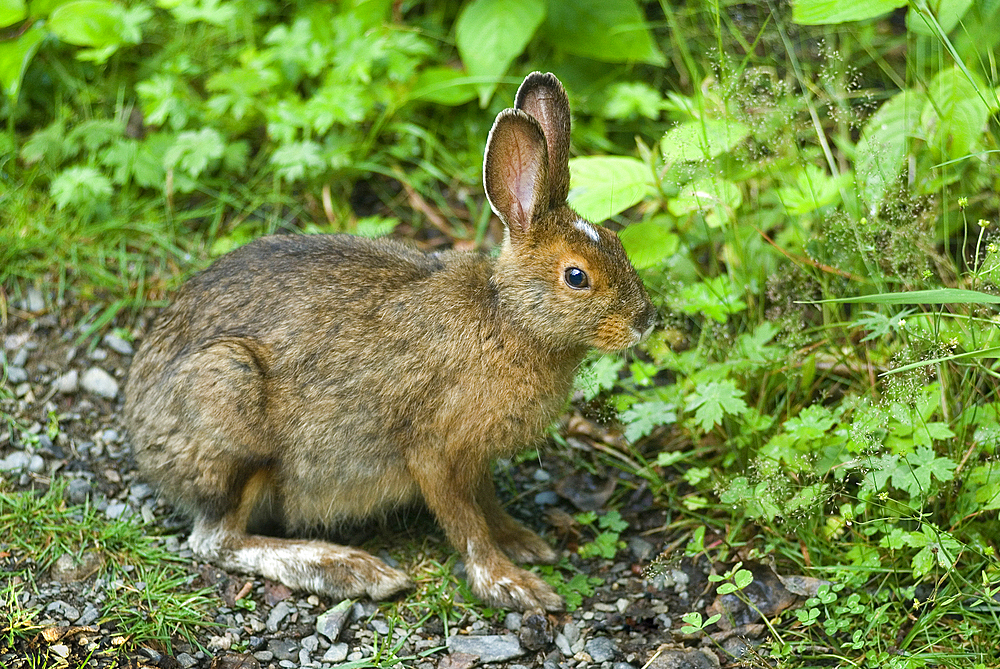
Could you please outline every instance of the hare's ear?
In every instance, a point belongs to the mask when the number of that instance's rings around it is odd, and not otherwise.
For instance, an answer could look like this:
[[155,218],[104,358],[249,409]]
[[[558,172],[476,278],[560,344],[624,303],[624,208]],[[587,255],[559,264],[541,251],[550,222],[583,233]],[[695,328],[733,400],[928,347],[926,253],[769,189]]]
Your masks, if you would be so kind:
[[530,228],[534,219],[549,209],[548,163],[546,139],[541,128],[536,120],[523,112],[513,109],[506,109],[499,114],[490,132],[486,147],[484,166],[484,184],[487,197],[493,210],[505,224],[513,241],[518,241]]
[[548,168],[550,194],[549,198],[550,206],[555,207],[566,201],[570,182],[568,166],[571,124],[569,102],[563,86],[552,73],[533,72],[526,77],[517,91],[514,107],[527,113],[538,121],[546,138],[549,162]]

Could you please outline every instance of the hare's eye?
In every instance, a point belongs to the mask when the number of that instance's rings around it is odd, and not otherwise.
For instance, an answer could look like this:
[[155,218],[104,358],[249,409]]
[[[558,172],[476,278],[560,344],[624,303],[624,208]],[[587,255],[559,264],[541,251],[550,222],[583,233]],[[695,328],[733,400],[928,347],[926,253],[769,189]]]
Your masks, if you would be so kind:
[[565,282],[571,287],[575,289],[581,289],[589,287],[589,280],[585,271],[575,267],[570,267],[565,270],[564,275]]

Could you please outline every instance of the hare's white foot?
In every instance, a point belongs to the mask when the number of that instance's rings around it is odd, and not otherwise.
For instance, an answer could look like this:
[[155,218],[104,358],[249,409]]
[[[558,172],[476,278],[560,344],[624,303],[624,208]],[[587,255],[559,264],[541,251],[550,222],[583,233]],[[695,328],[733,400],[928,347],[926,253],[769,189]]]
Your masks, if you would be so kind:
[[291,588],[328,595],[336,599],[367,597],[376,600],[385,599],[414,585],[406,574],[387,565],[381,560],[362,550],[320,541],[283,539],[228,531],[222,526],[196,522],[189,541],[195,554],[216,564],[223,569],[257,574],[282,583]]
[[501,563],[488,567],[478,564],[467,565],[469,583],[473,592],[489,606],[519,610],[523,611],[538,608],[550,611],[559,611],[563,609],[563,600],[550,586],[537,576],[509,563]]

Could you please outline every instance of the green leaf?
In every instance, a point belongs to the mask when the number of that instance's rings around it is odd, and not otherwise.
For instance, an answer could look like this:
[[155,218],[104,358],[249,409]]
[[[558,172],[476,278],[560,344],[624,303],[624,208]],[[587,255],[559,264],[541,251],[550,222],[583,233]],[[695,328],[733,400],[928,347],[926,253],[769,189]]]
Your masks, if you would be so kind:
[[637,117],[643,117],[650,120],[655,120],[659,118],[663,104],[663,98],[660,92],[647,84],[640,82],[621,82],[611,86],[607,91],[607,98],[603,108],[602,114],[605,118],[620,119],[629,119]]
[[660,143],[661,151],[666,162],[709,160],[733,149],[750,134],[749,128],[742,123],[723,119],[702,119],[681,123],[666,132]]
[[680,237],[671,230],[672,224],[667,217],[661,216],[653,219],[632,224],[621,230],[618,235],[633,266],[637,269],[644,269],[657,266],[676,253],[679,247]]
[[625,366],[625,359],[612,355],[603,355],[583,366],[575,381],[575,387],[583,393],[585,401],[589,402],[598,396],[601,392],[609,390],[617,383],[619,373]]
[[225,144],[221,134],[213,128],[204,128],[199,131],[187,131],[179,134],[174,143],[166,153],[163,160],[164,167],[168,170],[178,168],[185,174],[193,179],[197,179],[208,167],[210,163],[221,158],[224,152]]
[[63,41],[73,45],[100,48],[119,45],[123,42],[122,33],[121,8],[106,0],[75,0],[60,6],[51,13],[48,24],[52,32]]
[[59,209],[71,208],[86,209],[96,202],[106,201],[112,193],[112,185],[109,179],[92,167],[75,166],[65,170],[55,177],[50,184],[50,193]]
[[476,97],[476,87],[470,82],[470,78],[466,73],[446,67],[431,67],[421,71],[413,85],[409,96],[411,100],[417,100],[452,106],[460,105],[470,101]]
[[978,148],[990,111],[980,92],[986,89],[981,81],[971,80],[957,66],[939,71],[932,80],[926,91],[931,103],[925,105],[920,119],[929,146],[944,160],[963,158]]
[[654,41],[639,5],[633,0],[549,0],[545,29],[548,42],[571,54],[608,62],[642,62],[654,65],[664,65],[666,60]]
[[925,17],[921,9],[929,10],[940,27],[942,32],[947,33],[956,27],[964,14],[973,4],[973,0],[928,0],[924,2],[912,4],[907,12],[906,21],[906,26],[909,31],[924,36],[936,37],[938,33],[929,22],[929,17]]
[[930,492],[932,478],[942,482],[949,482],[953,477],[953,472],[957,466],[955,462],[948,458],[936,456],[933,450],[927,446],[920,445],[915,453],[907,454],[903,460],[897,465],[891,475],[891,481],[893,486],[908,493],[913,498],[924,496]]
[[747,305],[742,299],[742,289],[732,284],[727,275],[721,275],[707,281],[694,284],[684,287],[672,301],[675,307],[690,315],[702,315],[710,317],[720,323],[726,323],[729,315],[737,313],[745,309]]
[[0,85],[7,96],[14,102],[18,99],[24,74],[27,68],[45,37],[47,33],[36,24],[21,35],[15,40],[0,41]]
[[673,405],[659,400],[654,400],[635,404],[620,414],[620,418],[626,425],[624,436],[626,440],[632,443],[651,433],[658,426],[668,424],[677,420]]
[[792,20],[801,25],[817,25],[842,23],[852,21],[862,21],[880,16],[907,4],[907,0],[792,0]]
[[492,96],[501,77],[505,74],[511,63],[524,49],[545,17],[546,7],[543,0],[474,0],[462,10],[455,24],[457,46],[461,57],[470,75],[482,78],[486,81],[478,86],[480,105],[484,108]]
[[611,509],[605,515],[598,517],[598,523],[599,527],[615,532],[620,533],[627,529],[629,524],[621,518],[620,512],[615,509]]
[[732,381],[727,380],[719,382],[712,382],[696,387],[695,392],[686,399],[686,407],[687,411],[696,410],[695,419],[704,432],[708,432],[716,425],[721,423],[722,419],[725,415],[739,415],[747,411],[747,405],[741,398],[744,392],[736,388]]
[[887,293],[844,298],[833,298],[825,300],[818,300],[814,303],[865,303],[889,305],[908,304],[1000,304],[1000,295],[964,289],[935,289],[894,293]]
[[720,227],[723,223],[735,220],[736,210],[742,205],[742,195],[739,188],[735,183],[719,177],[708,177],[685,185],[668,204],[668,211],[675,216],[680,217],[699,211],[704,215],[706,223],[711,227]]
[[867,203],[869,209],[875,209],[881,202],[888,188],[897,180],[910,147],[912,138],[919,127],[921,115],[928,97],[919,91],[907,90],[896,95],[887,102],[870,118],[863,131],[861,139],[856,148],[856,172],[860,193]]
[[278,176],[287,182],[297,181],[307,176],[311,177],[317,175],[327,166],[321,155],[321,147],[315,142],[309,141],[285,143],[275,150],[271,157],[271,163],[276,166]]
[[23,20],[28,16],[27,6],[24,0],[0,0],[0,28],[6,27]]
[[600,221],[618,214],[641,201],[653,190],[653,177],[647,165],[636,158],[611,156],[591,156],[574,158],[569,161],[571,177],[571,188],[568,199],[569,204],[583,217],[595,221]]
[[778,196],[785,209],[790,213],[796,215],[806,214],[819,209],[838,204],[841,199],[841,189],[847,189],[853,182],[853,176],[850,172],[835,176],[831,176],[819,167],[809,164],[798,176],[794,184],[778,189]]

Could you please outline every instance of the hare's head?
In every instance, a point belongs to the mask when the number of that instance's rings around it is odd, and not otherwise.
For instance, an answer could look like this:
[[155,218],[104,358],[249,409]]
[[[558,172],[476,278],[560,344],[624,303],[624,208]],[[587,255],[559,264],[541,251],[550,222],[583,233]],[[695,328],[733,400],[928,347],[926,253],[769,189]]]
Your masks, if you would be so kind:
[[492,209],[505,224],[505,239],[496,269],[496,279],[505,305],[522,325],[556,348],[593,347],[608,351],[624,349],[638,342],[651,329],[656,313],[616,234],[583,219],[567,205],[569,174],[570,113],[567,95],[555,75],[536,73],[529,75],[518,89],[514,108],[499,113],[487,142],[483,181]]

